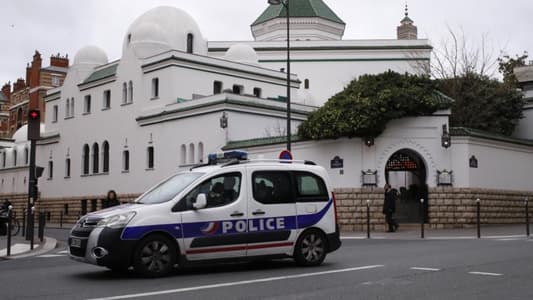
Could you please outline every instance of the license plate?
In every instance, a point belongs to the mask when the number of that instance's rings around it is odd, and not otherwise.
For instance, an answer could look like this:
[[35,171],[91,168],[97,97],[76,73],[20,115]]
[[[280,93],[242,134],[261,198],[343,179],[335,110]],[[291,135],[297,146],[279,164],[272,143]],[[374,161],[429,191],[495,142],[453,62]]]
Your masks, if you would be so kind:
[[81,248],[81,241],[82,243],[81,239],[71,238],[70,245],[72,247]]

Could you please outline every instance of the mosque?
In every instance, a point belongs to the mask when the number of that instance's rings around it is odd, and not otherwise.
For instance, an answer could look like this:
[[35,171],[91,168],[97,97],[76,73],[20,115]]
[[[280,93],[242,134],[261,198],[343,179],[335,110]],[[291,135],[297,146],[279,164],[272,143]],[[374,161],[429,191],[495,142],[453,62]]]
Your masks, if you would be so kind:
[[[106,190],[115,189],[123,202],[130,201],[155,183],[180,170],[205,161],[209,153],[234,149],[247,150],[252,158],[276,158],[285,147],[287,86],[286,59],[286,9],[280,5],[269,5],[251,26],[253,41],[207,41],[195,20],[183,10],[172,7],[159,7],[149,10],[134,21],[124,35],[121,58],[111,62],[102,48],[86,46],[76,53],[62,86],[49,90],[45,98],[47,116],[37,146],[37,164],[46,168],[39,181],[40,199],[36,205],[39,210],[47,213],[50,222],[72,222],[85,213],[99,209]],[[371,140],[359,138],[313,141],[294,139],[292,149],[294,159],[311,160],[327,168],[336,190],[342,230],[359,230],[367,223],[362,214],[371,205],[373,228],[383,228],[382,201],[383,186],[387,181],[402,192],[398,205],[397,217],[403,223],[415,223],[422,219],[437,228],[470,226],[474,221],[475,199],[482,199],[484,223],[518,223],[522,220],[524,198],[533,195],[529,178],[533,165],[533,141],[531,136],[505,137],[466,128],[450,128],[448,121],[450,110],[439,110],[434,115],[393,120],[381,135]],[[430,61],[432,47],[428,39],[418,39],[417,28],[407,12],[396,29],[397,39],[354,40],[342,39],[346,23],[321,0],[290,0],[290,33],[291,55],[290,90],[292,134],[306,117],[352,80],[363,74],[376,74],[389,70],[419,74]],[[27,126],[22,126],[9,141],[0,140],[0,198],[10,198],[20,212],[26,202],[28,167]]]

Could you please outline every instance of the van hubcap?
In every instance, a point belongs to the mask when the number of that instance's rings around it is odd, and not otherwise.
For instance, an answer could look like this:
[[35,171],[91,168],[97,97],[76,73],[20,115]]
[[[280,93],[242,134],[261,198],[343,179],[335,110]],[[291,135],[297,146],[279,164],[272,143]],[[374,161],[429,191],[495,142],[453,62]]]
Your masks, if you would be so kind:
[[156,272],[164,270],[168,265],[170,263],[171,259],[169,251],[169,247],[165,243],[158,241],[152,241],[144,246],[141,253],[141,261],[149,271]]
[[317,235],[313,233],[308,235],[303,239],[302,244],[302,253],[305,258],[308,262],[314,262],[319,260],[324,253],[324,244],[322,238]]

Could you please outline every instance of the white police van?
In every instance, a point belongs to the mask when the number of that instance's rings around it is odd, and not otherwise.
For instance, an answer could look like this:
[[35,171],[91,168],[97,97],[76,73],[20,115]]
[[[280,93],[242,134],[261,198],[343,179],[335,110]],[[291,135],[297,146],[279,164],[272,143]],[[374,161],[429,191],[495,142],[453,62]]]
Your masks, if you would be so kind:
[[[311,162],[248,160],[246,152],[234,151],[220,155],[209,155],[210,163],[173,175],[141,195],[133,204],[127,204],[91,213],[82,217],[71,231],[69,238],[69,256],[75,260],[107,267],[113,270],[123,270],[133,267],[136,272],[151,277],[165,275],[177,265],[223,259],[274,258],[292,257],[299,265],[312,266],[321,264],[327,254],[339,248],[341,244],[337,220],[334,194],[325,169]],[[227,159],[223,164],[220,158]]]

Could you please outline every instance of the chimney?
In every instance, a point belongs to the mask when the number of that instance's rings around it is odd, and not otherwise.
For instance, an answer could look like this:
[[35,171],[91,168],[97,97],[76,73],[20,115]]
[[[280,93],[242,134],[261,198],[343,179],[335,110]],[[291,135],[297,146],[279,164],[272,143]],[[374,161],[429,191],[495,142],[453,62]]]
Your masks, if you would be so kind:
[[4,85],[1,90],[8,100],[9,98],[10,100],[11,92],[11,83],[9,82],[5,84]]
[[29,82],[27,82],[28,86],[30,86],[30,88],[38,87],[40,84],[40,70],[42,65],[42,61],[40,53],[36,50],[31,64],[30,77]]
[[68,68],[69,64],[69,62],[68,55],[62,56],[58,53],[57,56],[52,55],[50,58],[50,66],[59,67]]
[[15,93],[25,88],[26,87],[26,83],[25,83],[24,79],[20,78],[14,83],[13,89],[13,93]]
[[26,72],[26,82],[29,82],[30,80],[31,72],[31,68],[29,63],[27,63]]

